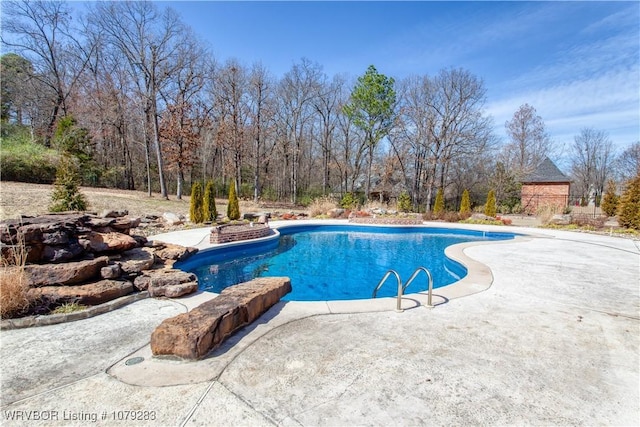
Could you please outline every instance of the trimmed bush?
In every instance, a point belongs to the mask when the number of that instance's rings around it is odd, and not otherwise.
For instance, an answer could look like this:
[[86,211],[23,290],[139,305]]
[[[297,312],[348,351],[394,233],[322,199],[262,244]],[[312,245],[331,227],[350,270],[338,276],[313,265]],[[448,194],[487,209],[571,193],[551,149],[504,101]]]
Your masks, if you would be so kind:
[[494,190],[493,189],[489,191],[486,202],[484,212],[485,215],[491,217],[496,217],[497,212],[496,203],[496,199]]
[[444,193],[442,188],[439,188],[437,192],[434,206],[433,211],[434,215],[438,216],[444,213],[445,208],[444,199]]
[[609,217],[615,216],[618,206],[619,198],[616,193],[616,183],[612,180],[608,180],[606,189],[601,207],[603,212]]
[[620,199],[618,210],[618,222],[623,227],[638,230],[640,230],[640,174],[639,174],[627,183],[625,190]]
[[398,211],[403,212],[409,212],[413,209],[412,208],[411,198],[407,191],[403,191],[398,197],[397,207]]
[[215,222],[217,218],[217,209],[215,199],[215,186],[213,181],[208,181],[205,188],[203,204],[203,216],[205,222]]
[[233,179],[230,184],[227,211],[227,217],[231,220],[236,220],[240,218],[240,214],[239,201],[236,193],[235,182]]
[[469,191],[466,188],[463,192],[461,202],[460,208],[459,212],[461,217],[466,218],[468,218],[471,214],[471,208]]
[[202,188],[201,183],[197,182],[192,185],[191,191],[190,206],[190,221],[197,224],[204,222],[203,209],[203,199]]

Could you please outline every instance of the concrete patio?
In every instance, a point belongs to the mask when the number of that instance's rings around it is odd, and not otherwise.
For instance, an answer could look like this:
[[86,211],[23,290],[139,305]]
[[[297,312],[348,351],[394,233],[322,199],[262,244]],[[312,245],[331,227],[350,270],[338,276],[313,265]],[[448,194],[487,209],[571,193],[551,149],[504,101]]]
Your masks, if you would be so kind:
[[[632,239],[552,230],[477,226],[469,228],[531,234],[531,238],[464,247],[465,255],[486,265],[493,280],[490,288],[468,296],[444,300],[432,310],[423,306],[423,295],[407,295],[403,302],[404,312],[396,313],[394,299],[369,303],[279,303],[254,324],[243,329],[203,361],[189,362],[151,358],[149,335],[163,319],[185,311],[214,295],[203,293],[176,300],[147,299],[83,321],[0,332],[0,363],[2,371],[2,425],[307,425],[640,425],[640,242]],[[188,245],[204,245],[206,230],[200,229],[159,237]]]

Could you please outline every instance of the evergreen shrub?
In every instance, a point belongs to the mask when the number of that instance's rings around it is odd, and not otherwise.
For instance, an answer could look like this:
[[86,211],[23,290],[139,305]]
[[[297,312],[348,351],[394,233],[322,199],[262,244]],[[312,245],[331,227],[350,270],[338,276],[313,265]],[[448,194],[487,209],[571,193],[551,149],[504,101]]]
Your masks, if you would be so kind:
[[70,156],[64,155],[59,162],[56,174],[56,179],[54,183],[54,189],[51,199],[50,212],[83,211],[87,209],[87,202],[85,196],[79,191],[80,177],[78,167],[74,161]]
[[607,185],[601,206],[603,212],[609,217],[615,216],[618,207],[619,199],[616,193],[616,185],[614,180],[608,180]]
[[493,189],[491,189],[488,194],[487,199],[485,206],[484,213],[487,216],[492,217],[496,217],[497,211],[496,204],[496,200],[495,193]]
[[471,214],[471,207],[469,191],[466,188],[463,192],[461,202],[459,213],[461,217],[465,219],[469,217]]
[[204,222],[203,207],[203,202],[202,185],[198,182],[192,183],[190,202],[190,221],[194,223],[199,224]]
[[227,211],[227,217],[231,220],[237,220],[240,218],[240,214],[239,201],[236,193],[235,182],[233,179],[230,184],[229,191]]
[[443,189],[439,188],[437,192],[434,206],[433,210],[434,216],[438,216],[444,213],[445,208],[444,197]]
[[631,229],[640,230],[640,174],[639,174],[627,183],[625,190],[620,198],[618,210],[618,221],[620,226]]
[[412,210],[412,205],[411,198],[407,191],[403,191],[398,197],[397,208],[399,212],[411,212]]
[[215,199],[215,186],[214,182],[210,180],[206,183],[203,201],[203,216],[204,222],[215,222],[217,218],[217,209]]

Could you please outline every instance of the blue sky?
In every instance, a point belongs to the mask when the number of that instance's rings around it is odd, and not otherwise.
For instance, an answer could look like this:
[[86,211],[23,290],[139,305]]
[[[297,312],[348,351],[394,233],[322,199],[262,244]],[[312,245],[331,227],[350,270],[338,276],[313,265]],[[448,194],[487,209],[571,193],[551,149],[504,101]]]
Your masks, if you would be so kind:
[[465,68],[484,80],[487,91],[487,110],[494,118],[497,134],[504,137],[504,124],[524,102],[534,106],[545,122],[554,141],[559,145],[569,146],[582,127],[591,127],[606,131],[616,146],[623,148],[640,139],[640,2],[630,2],[217,2],[207,1],[185,2],[163,2],[177,10],[198,35],[207,41],[219,62],[234,57],[247,65],[260,60],[275,76],[280,76],[303,57],[321,64],[328,75],[343,73],[356,78],[372,63],[381,72],[399,79],[412,74],[434,74],[445,67]]

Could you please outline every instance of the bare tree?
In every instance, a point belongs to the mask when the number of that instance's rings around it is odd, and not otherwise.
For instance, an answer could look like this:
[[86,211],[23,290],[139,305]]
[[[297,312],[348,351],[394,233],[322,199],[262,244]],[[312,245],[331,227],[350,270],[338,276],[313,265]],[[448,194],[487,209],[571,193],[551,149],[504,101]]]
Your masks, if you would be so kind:
[[611,170],[614,160],[613,146],[606,132],[593,129],[594,128],[583,128],[580,133],[574,137],[574,143],[572,148],[571,169],[571,174],[576,185],[576,189],[583,199],[587,200],[593,195],[594,199],[597,205],[604,191],[604,187]]
[[263,147],[270,123],[272,123],[274,111],[272,81],[265,67],[260,62],[253,65],[249,78],[249,92],[251,124],[253,144],[253,154],[254,160],[253,180],[254,192],[253,196],[255,204],[259,200],[261,184],[260,178],[262,165],[264,160],[263,151]]
[[[190,34],[172,9],[168,8],[160,12],[154,3],[146,2],[123,1],[123,2],[95,3],[94,18],[99,24],[110,44],[120,51],[127,60],[132,79],[136,81],[142,101],[145,119],[147,153],[151,144],[155,147],[161,195],[164,198],[168,198],[164,172],[164,163],[161,142],[159,136],[159,93],[168,80],[181,66],[181,62],[176,56],[180,52],[178,48]],[[147,154],[147,170],[150,170],[150,160]],[[148,190],[151,195],[150,178],[148,180]]]
[[321,66],[303,57],[299,64],[294,64],[281,80],[279,88],[280,107],[279,111],[284,133],[284,142],[286,146],[283,150],[285,157],[285,164],[288,168],[289,176],[289,194],[293,203],[297,202],[300,179],[301,160],[305,157],[307,128],[311,124],[311,119],[313,112],[313,102],[318,93],[322,72]]
[[319,141],[322,153],[322,186],[323,194],[327,194],[331,179],[330,170],[330,164],[332,155],[334,135],[337,124],[337,117],[340,112],[340,95],[345,84],[345,79],[339,76],[335,76],[332,80],[328,80],[325,74],[319,88],[319,93],[314,102],[314,107],[319,117]]
[[424,204],[427,210],[431,208],[431,202],[436,188],[445,188],[451,181],[466,182],[459,177],[466,173],[463,169],[472,162],[462,160],[468,158],[481,158],[482,154],[492,149],[494,142],[490,118],[484,115],[485,90],[482,81],[466,70],[441,70],[435,77],[424,76],[407,78],[400,83],[399,121],[391,136],[392,145],[403,166],[406,178],[406,185],[410,190],[415,204]]
[[619,179],[624,182],[630,180],[639,174],[640,174],[640,142],[632,144],[622,152],[616,161],[616,168],[619,175]]
[[48,89],[44,94],[51,94],[45,107],[50,109],[44,144],[49,145],[56,121],[68,113],[68,100],[78,80],[96,49],[96,45],[81,38],[79,29],[73,28],[71,13],[68,2],[58,1],[24,1],[7,2],[3,7],[3,31],[12,36],[2,38],[3,45],[14,49],[32,62],[35,70],[32,76]]
[[[361,131],[355,125],[350,117],[344,114],[337,115],[337,127],[336,142],[333,155],[340,175],[341,189],[343,193],[356,191],[356,184],[361,174],[362,169],[364,165],[366,145]],[[345,104],[349,94],[342,93],[342,99],[341,106]]]
[[216,74],[215,85],[215,100],[217,132],[217,139],[220,146],[227,152],[231,153],[231,158],[227,166],[236,183],[236,187],[240,192],[242,183],[242,170],[247,148],[249,125],[248,89],[249,83],[247,69],[234,59],[230,59]]
[[510,140],[508,144],[504,147],[503,156],[503,160],[506,165],[508,170],[513,173],[516,178],[521,178],[535,169],[543,159],[549,155],[551,150],[551,140],[546,130],[544,122],[541,117],[537,114],[535,108],[528,104],[524,104],[515,112],[513,118],[505,123],[506,130]]
[[195,155],[200,139],[200,130],[202,122],[201,111],[198,107],[200,103],[200,94],[206,83],[206,66],[203,60],[208,53],[195,37],[189,31],[182,35],[182,41],[176,48],[175,60],[179,62],[174,68],[174,72],[168,77],[166,85],[160,89],[160,94],[167,108],[164,115],[165,121],[168,125],[164,133],[161,131],[164,152],[168,154],[168,169],[176,172],[176,199],[182,199],[185,171],[192,167],[195,161]]
[[397,157],[405,179],[405,185],[409,191],[414,205],[421,205],[424,201],[427,181],[433,182],[433,176],[429,181],[426,176],[434,169],[428,165],[436,160],[431,156],[433,141],[431,137],[435,117],[428,105],[431,94],[431,83],[428,76],[413,76],[405,79],[399,83],[399,109],[397,123],[390,135],[391,145]]

